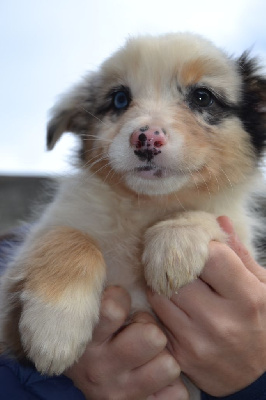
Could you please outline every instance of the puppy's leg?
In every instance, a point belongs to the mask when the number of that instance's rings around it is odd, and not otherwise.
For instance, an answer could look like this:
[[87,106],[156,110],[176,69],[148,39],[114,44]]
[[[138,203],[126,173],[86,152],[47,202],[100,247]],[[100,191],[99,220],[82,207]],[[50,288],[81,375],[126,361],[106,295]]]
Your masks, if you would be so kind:
[[213,215],[203,212],[192,211],[180,214],[176,218],[160,222],[156,224],[147,230],[145,235],[143,259],[145,277],[148,284],[154,291],[165,294],[170,297],[173,292],[177,292],[179,288],[193,280],[200,275],[208,256],[208,246],[210,241],[214,240],[222,242],[226,242],[226,235],[222,230]]
[[[39,236],[23,249],[10,272],[4,279],[3,288],[9,300],[6,311],[4,329],[6,333],[5,341],[9,341],[8,335],[13,322],[9,320],[15,317],[19,326],[22,345],[27,356],[33,361],[40,372],[51,374],[60,374],[76,360],[80,357],[84,350],[87,342],[91,339],[92,331],[98,319],[100,300],[106,274],[105,264],[102,255],[90,237],[72,228],[58,227]],[[19,320],[17,313],[21,309],[21,315]]]

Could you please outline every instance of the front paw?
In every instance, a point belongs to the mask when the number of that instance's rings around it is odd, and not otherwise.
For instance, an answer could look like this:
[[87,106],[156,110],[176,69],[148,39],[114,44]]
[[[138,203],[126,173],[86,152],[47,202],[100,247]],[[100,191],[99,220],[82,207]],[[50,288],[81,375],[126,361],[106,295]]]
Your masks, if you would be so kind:
[[[15,285],[17,302],[21,313],[19,324],[19,330],[22,346],[28,358],[32,360],[40,372],[48,374],[60,374],[80,357],[85,348],[87,342],[91,339],[92,331],[98,319],[100,300],[106,276],[106,269],[103,257],[94,240],[88,235],[73,228],[59,226],[47,231],[43,230],[29,238],[14,262],[13,277],[8,281],[13,281],[17,276],[21,276],[21,283]],[[6,316],[9,327],[14,318],[14,310],[11,305]],[[11,300],[14,290],[10,284],[7,293]],[[16,326],[18,322],[16,318]]]
[[67,299],[58,303],[46,303],[39,297],[34,296],[30,293],[24,292],[21,297],[24,304],[19,326],[21,337],[21,341],[29,359],[33,361],[38,371],[45,374],[56,375],[63,373],[63,371],[77,361],[84,351],[87,343],[91,338],[93,329],[98,320],[100,301],[100,293],[94,293],[81,299],[78,307],[73,304],[71,305]]
[[197,278],[200,274],[207,260],[209,252],[208,247],[210,240],[226,242],[226,235],[221,229],[214,216],[206,213],[190,212],[183,214],[180,218],[161,222],[148,229],[145,235],[145,239],[144,250],[142,259],[144,266],[144,272],[147,283],[155,292],[161,293],[169,297],[181,287]]

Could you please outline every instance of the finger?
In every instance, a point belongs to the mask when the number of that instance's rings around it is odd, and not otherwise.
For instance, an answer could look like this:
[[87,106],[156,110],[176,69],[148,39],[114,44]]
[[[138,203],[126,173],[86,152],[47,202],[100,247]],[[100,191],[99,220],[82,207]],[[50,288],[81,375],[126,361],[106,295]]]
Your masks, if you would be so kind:
[[98,324],[95,329],[93,334],[92,343],[98,344],[102,343],[110,338],[125,322],[128,317],[130,310],[131,302],[130,297],[126,290],[120,287],[111,286],[106,289],[103,295],[100,312],[100,319]]
[[162,352],[155,358],[141,367],[136,369],[132,373],[131,379],[132,390],[135,394],[135,398],[146,398],[150,395],[160,391],[164,388],[171,384],[175,382],[180,375],[180,367],[172,356],[166,350]]
[[235,234],[235,231],[232,223],[230,219],[226,216],[221,216],[217,218],[217,220],[220,226],[229,236],[229,237]]
[[111,340],[110,345],[112,346],[111,350],[113,355],[113,362],[119,370],[120,365],[125,369],[131,370],[141,366],[153,359],[156,356],[166,347],[167,339],[165,335],[149,314],[144,312],[138,314],[135,318],[135,323],[134,321],[127,326],[121,331]]
[[221,243],[212,241],[209,245],[209,257],[206,263],[200,278],[210,286],[215,291],[223,297],[230,299],[235,299],[240,297],[246,297],[246,295],[258,281],[254,274],[249,271],[244,265],[242,261],[234,251],[226,245]]
[[156,325],[157,325],[157,322],[154,316],[148,312],[140,311],[138,311],[133,314],[130,319],[130,322],[135,323],[141,323],[143,324],[152,323]]
[[182,310],[187,316],[195,321],[199,321],[201,322],[207,318],[212,313],[216,314],[217,306],[219,309],[220,305],[221,297],[215,292],[205,282],[200,279],[197,279],[191,283],[181,288],[178,293],[172,296],[171,299],[172,303],[178,308]]
[[258,264],[254,259],[246,248],[240,240],[234,229],[233,225],[231,221],[228,217],[222,216],[217,219],[222,229],[229,235],[228,244],[234,251],[242,261],[246,268],[248,268],[257,278],[263,282],[266,282],[266,276],[265,269]]
[[189,400],[189,394],[184,384],[181,379],[182,378],[178,378],[174,383],[167,386],[155,393],[149,396],[148,396],[147,400],[168,400],[172,399],[185,400]]
[[147,293],[148,300],[151,306],[158,317],[164,326],[171,332],[174,337],[176,336],[176,331],[181,327],[187,327],[190,323],[190,317],[185,311],[178,307],[176,305],[172,300],[174,295],[171,300],[162,295],[149,291]]

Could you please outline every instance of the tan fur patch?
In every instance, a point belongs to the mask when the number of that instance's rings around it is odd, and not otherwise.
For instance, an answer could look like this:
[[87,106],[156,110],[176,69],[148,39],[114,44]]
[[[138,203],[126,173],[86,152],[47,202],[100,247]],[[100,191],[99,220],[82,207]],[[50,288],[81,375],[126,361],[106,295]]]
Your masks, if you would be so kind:
[[225,77],[229,78],[229,71],[228,66],[224,60],[218,60],[210,57],[204,56],[206,57],[198,57],[184,63],[180,70],[178,70],[178,78],[180,83],[185,86],[190,86],[196,84],[201,81],[205,77],[215,77],[215,79],[220,78],[222,84]]
[[105,273],[105,263],[101,253],[93,240],[89,236],[69,227],[58,227],[46,233],[36,241],[27,261],[27,279],[25,285],[26,290],[37,292],[37,293],[50,301],[55,301],[59,300],[66,290],[90,290],[98,276],[102,279]]
[[201,80],[203,75],[206,74],[206,61],[205,59],[197,58],[183,65],[182,69],[180,72],[179,80],[181,84],[185,86],[189,86],[195,84]]

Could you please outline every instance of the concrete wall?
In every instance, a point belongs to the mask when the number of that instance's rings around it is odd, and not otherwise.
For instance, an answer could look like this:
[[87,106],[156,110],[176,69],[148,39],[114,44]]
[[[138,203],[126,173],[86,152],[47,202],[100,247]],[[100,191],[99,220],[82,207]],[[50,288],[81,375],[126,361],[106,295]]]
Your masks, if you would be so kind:
[[23,221],[34,219],[34,215],[33,211],[38,203],[43,202],[43,199],[47,200],[53,195],[53,187],[52,180],[44,177],[8,176],[0,176],[0,234],[1,234],[18,225]]

